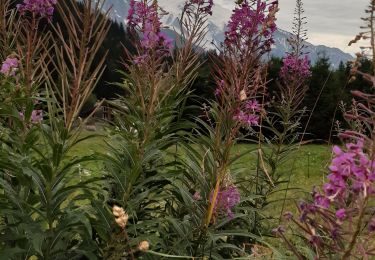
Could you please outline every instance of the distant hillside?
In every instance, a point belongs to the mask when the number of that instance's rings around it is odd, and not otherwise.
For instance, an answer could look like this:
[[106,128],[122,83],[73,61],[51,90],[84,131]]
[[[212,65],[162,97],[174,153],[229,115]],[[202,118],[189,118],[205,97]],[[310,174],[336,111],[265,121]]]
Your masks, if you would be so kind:
[[[314,65],[320,56],[324,55],[329,58],[332,67],[337,68],[341,61],[346,62],[354,59],[352,55],[348,54],[337,48],[333,48],[322,45],[314,45],[308,42],[305,42],[306,50],[309,54],[311,60]],[[287,40],[292,34],[288,32],[280,29],[275,33],[275,45],[272,51],[272,55],[278,57],[284,57],[285,52],[289,51],[289,46]]]

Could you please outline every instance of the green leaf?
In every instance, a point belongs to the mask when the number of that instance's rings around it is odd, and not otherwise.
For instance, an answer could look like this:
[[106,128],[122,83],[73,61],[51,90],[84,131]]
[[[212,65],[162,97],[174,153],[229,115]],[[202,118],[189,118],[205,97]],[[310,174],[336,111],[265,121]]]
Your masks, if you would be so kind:
[[7,248],[0,250],[0,259],[8,260],[13,259],[19,259],[18,255],[26,253],[26,250],[22,249],[18,247],[15,248]]

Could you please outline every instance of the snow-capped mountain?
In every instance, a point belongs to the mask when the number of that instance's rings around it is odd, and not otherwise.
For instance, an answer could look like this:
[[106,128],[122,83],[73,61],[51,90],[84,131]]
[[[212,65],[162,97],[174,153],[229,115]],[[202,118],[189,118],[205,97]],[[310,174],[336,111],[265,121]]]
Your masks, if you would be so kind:
[[[324,45],[314,45],[308,42],[305,42],[306,49],[305,50],[309,55],[310,59],[313,64],[317,61],[319,57],[323,55],[329,58],[332,67],[337,69],[341,61],[345,63],[354,59],[352,55],[348,54],[337,48],[328,47]],[[274,56],[279,57],[283,57],[290,49],[288,44],[287,39],[291,37],[292,33],[279,29],[275,32],[275,45],[271,53]]]
[[[204,47],[207,49],[214,48],[213,42],[217,47],[224,39],[224,34],[226,26],[226,22],[229,20],[231,13],[231,5],[223,0],[216,0],[213,9],[213,15],[209,18],[208,25],[208,32],[205,39],[206,43]],[[346,62],[354,58],[349,54],[344,52],[337,48],[332,48],[322,45],[316,45],[306,42],[306,53],[307,51],[313,64],[321,54],[329,58],[332,66],[333,67],[337,68],[341,61]],[[184,0],[158,0],[159,4],[168,14],[163,17],[163,24],[169,27],[169,29],[174,30],[179,33],[178,18],[181,12]],[[111,18],[121,23],[125,23],[129,7],[130,0],[107,0],[105,4],[105,8],[111,8]],[[288,50],[289,52],[289,46],[287,40],[291,35],[289,32],[279,29],[275,34],[275,44],[272,49],[271,56],[283,57]]]

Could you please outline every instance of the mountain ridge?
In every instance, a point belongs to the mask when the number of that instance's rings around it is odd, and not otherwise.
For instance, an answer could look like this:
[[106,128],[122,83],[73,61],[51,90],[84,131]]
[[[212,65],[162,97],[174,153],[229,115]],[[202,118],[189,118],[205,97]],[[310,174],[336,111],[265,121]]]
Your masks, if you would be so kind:
[[[206,44],[203,48],[208,49],[213,49],[221,43],[224,39],[224,35],[226,28],[226,22],[229,20],[232,10],[225,6],[219,1],[215,1],[213,9],[213,15],[208,20],[208,31],[205,40]],[[341,61],[345,63],[353,59],[353,56],[343,51],[338,48],[330,47],[323,45],[314,45],[305,41],[306,51],[313,65],[322,55],[329,58],[332,67],[337,68]],[[184,0],[159,0],[159,4],[168,14],[162,18],[163,24],[169,27],[169,29],[179,32],[178,25],[178,19]],[[110,15],[112,19],[120,23],[126,24],[126,19],[129,8],[129,0],[106,0],[104,8],[112,8]],[[290,49],[287,40],[292,34],[282,29],[278,29],[275,33],[275,42],[270,55],[276,57],[282,58]],[[212,41],[214,45],[210,45]]]

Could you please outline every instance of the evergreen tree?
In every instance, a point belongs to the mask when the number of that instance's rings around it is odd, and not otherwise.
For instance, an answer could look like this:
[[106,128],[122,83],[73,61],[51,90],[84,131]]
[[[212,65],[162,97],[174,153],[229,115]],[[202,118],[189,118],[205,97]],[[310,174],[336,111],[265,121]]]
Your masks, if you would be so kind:
[[268,73],[267,78],[268,82],[267,86],[267,90],[269,98],[271,98],[279,91],[278,88],[277,82],[278,80],[280,70],[282,66],[282,59],[277,57],[271,57],[271,59],[268,64]]
[[312,75],[309,86],[310,86],[304,103],[309,112],[310,121],[307,128],[308,139],[322,140],[326,140],[330,139],[332,126],[335,120],[335,114],[337,106],[342,97],[340,96],[342,86],[335,84],[333,72],[331,71],[330,66],[329,59],[323,55],[318,60],[312,68]]

